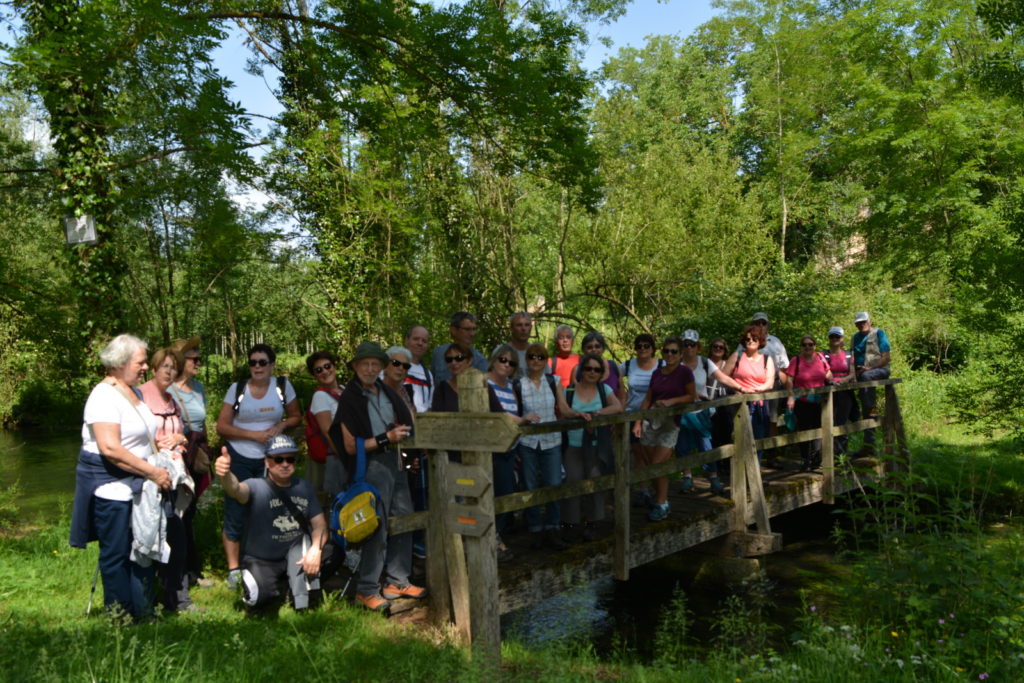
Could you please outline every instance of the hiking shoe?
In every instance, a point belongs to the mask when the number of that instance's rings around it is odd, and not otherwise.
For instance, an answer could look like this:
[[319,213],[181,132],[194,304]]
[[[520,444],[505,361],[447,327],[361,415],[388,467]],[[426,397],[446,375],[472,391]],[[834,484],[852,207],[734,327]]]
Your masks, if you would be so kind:
[[710,476],[709,479],[710,488],[713,494],[721,496],[725,496],[725,488],[722,484],[717,476]]
[[648,488],[643,489],[639,489],[635,492],[633,502],[633,507],[643,508],[647,508],[649,509],[654,506],[654,501],[653,492]]
[[390,607],[390,603],[379,595],[364,595],[356,592],[355,597],[355,601],[367,609],[374,612],[386,612]]
[[667,501],[662,504],[655,504],[654,508],[648,513],[648,519],[651,521],[661,521],[668,517],[670,507]]
[[694,489],[694,486],[692,476],[685,476],[681,484],[679,489],[681,493],[685,494],[692,493]]
[[229,569],[227,580],[227,585],[230,590],[234,590],[238,588],[241,582],[241,568]]
[[388,600],[393,600],[402,598],[417,599],[421,599],[425,597],[427,592],[425,588],[417,586],[411,584],[403,586],[399,586],[394,584],[388,584],[381,592],[382,597]]

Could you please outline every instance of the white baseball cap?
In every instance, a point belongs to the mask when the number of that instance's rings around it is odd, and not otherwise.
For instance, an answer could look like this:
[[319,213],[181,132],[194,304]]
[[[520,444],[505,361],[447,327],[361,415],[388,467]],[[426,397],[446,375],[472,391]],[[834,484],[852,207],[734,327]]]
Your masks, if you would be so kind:
[[868,322],[870,319],[868,312],[864,311],[856,313],[854,320],[855,324],[863,322]]

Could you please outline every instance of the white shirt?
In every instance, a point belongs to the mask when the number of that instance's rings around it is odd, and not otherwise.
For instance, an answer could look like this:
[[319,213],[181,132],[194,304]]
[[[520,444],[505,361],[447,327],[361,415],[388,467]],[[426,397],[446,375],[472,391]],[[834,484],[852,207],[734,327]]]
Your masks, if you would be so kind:
[[[121,444],[136,457],[147,459],[152,453],[151,440],[158,426],[158,420],[144,403],[140,402],[133,406],[116,386],[103,382],[94,387],[85,404],[82,431],[82,450],[102,455],[95,438],[92,424],[99,423],[119,424]],[[131,500],[130,479],[126,478],[115,482],[110,482],[97,488],[94,494],[98,497],[111,500],[126,501]]]

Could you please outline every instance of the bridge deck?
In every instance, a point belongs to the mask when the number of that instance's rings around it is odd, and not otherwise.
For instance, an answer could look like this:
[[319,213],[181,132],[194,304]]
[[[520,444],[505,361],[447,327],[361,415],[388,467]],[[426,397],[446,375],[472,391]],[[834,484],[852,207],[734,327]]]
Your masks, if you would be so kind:
[[[572,587],[613,575],[612,507],[608,504],[605,521],[596,525],[601,538],[589,543],[580,540],[564,551],[534,548],[530,533],[519,533],[504,539],[515,553],[515,560],[499,565],[500,611],[504,613],[535,604]],[[730,532],[730,515],[733,505],[731,499],[713,495],[705,478],[698,474],[694,479],[694,492],[686,494],[678,492],[679,482],[672,482],[670,493],[671,515],[664,521],[651,522],[646,519],[647,509],[631,509],[631,567],[636,567],[683,550],[726,535]],[[765,492],[769,511],[773,517],[822,500],[822,473],[800,473],[797,459],[782,459],[779,469],[764,469]],[[862,483],[879,470],[880,462],[869,457],[852,461]],[[836,472],[835,491],[837,495],[858,488],[854,477]],[[747,523],[755,523],[751,513]]]

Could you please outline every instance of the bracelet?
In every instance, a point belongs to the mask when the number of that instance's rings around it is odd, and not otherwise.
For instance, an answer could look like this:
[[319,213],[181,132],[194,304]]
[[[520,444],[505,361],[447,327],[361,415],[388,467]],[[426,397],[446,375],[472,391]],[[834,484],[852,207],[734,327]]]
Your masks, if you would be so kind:
[[374,437],[378,448],[382,449],[387,448],[390,442],[386,432]]

